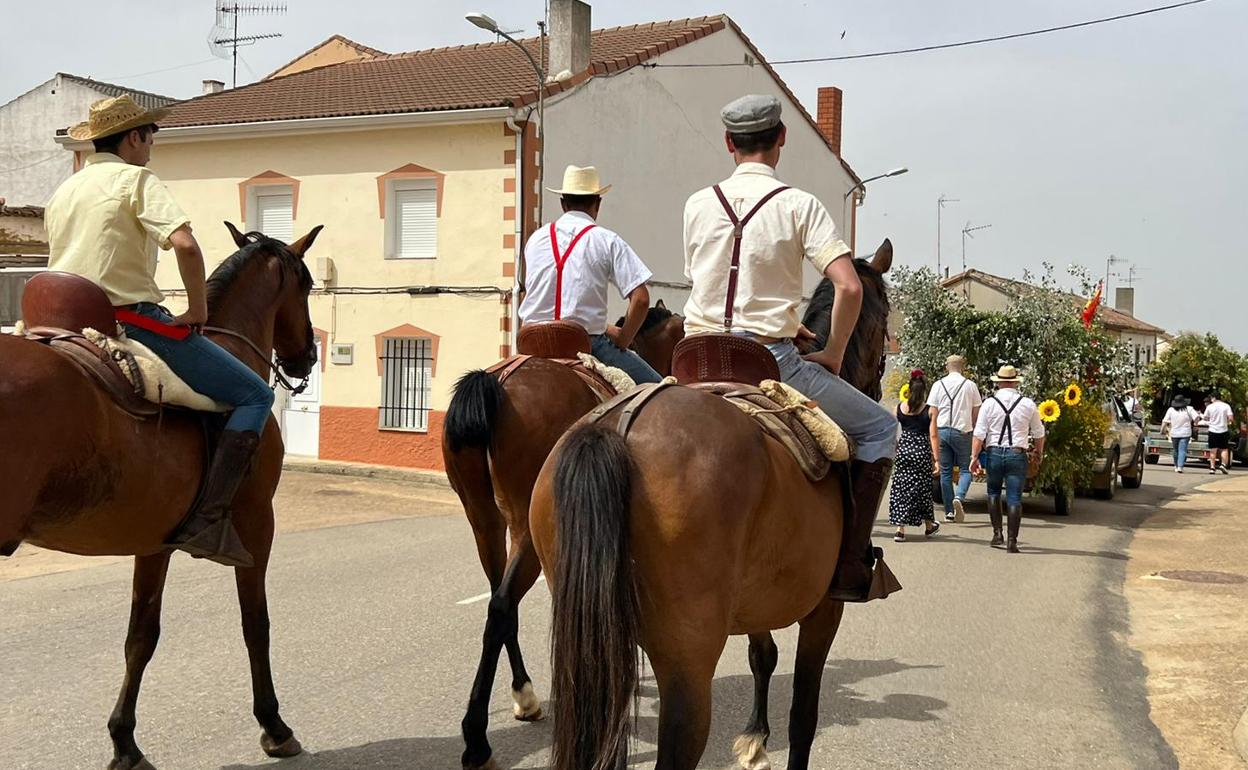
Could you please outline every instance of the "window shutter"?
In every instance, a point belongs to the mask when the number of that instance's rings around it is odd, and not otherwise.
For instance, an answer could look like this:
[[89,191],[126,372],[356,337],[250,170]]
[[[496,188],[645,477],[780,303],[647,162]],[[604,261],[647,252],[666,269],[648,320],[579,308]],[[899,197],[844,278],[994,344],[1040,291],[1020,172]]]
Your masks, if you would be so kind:
[[268,236],[277,239],[289,244],[293,239],[293,194],[287,193],[257,193],[256,200],[258,230]]
[[432,187],[420,189],[399,189],[395,191],[395,256],[402,258],[432,258],[436,257],[437,241],[437,228],[436,189]]

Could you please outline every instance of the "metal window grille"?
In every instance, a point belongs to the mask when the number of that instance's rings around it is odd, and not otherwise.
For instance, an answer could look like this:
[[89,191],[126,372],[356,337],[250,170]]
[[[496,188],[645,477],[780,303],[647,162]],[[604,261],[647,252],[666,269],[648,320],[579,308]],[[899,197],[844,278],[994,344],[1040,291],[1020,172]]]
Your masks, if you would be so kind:
[[13,327],[21,317],[21,298],[25,285],[38,271],[7,271],[0,271],[0,327],[6,328]]
[[432,361],[430,340],[418,338],[386,338],[381,359],[383,375],[379,425],[384,429],[419,431],[427,431],[431,397]]

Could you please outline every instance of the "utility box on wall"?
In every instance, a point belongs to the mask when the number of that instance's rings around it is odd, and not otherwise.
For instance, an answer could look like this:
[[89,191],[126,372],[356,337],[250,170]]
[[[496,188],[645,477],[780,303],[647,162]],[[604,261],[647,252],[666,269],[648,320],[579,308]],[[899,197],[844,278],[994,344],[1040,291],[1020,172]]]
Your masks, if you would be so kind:
[[332,363],[336,365],[351,365],[353,362],[353,343],[332,343],[330,357]]

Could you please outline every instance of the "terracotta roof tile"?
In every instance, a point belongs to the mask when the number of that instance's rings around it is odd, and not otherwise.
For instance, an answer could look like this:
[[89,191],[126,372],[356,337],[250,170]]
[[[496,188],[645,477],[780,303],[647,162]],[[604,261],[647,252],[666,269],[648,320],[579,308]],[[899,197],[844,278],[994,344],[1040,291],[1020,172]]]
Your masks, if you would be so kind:
[[135,89],[62,72],[57,74],[62,78],[82,84],[106,96],[113,97],[127,95],[143,108],[152,109],[165,106],[177,102],[175,98],[143,91]]

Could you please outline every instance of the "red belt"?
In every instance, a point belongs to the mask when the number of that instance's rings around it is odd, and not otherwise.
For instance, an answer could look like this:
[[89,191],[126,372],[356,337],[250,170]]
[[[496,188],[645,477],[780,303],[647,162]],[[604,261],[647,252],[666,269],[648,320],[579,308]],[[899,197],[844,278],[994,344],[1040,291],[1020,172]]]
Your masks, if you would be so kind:
[[115,308],[115,320],[177,341],[183,341],[193,333],[190,326],[167,324],[124,308]]

